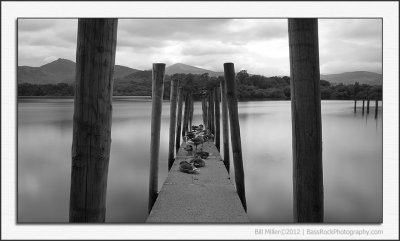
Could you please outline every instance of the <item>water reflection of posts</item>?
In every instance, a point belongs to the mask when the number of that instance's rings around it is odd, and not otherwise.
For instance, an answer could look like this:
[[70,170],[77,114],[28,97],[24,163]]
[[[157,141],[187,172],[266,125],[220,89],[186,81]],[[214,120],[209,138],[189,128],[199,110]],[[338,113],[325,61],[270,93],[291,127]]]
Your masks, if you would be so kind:
[[321,115],[320,80],[318,38],[318,24],[317,19],[288,19],[289,35],[290,63],[291,76],[290,81],[291,86],[292,118],[293,172],[293,181],[294,221],[299,222],[323,222],[323,184],[322,151]]
[[362,115],[364,115],[365,99],[364,97],[362,104]]
[[216,127],[215,134],[215,143],[216,147],[220,152],[220,87],[216,87],[214,88],[215,98],[215,129]]
[[105,222],[107,181],[111,139],[112,103],[112,92],[117,36],[118,19],[79,19],[76,58],[76,80],[74,102],[72,157],[69,222]]
[[172,79],[170,89],[171,87],[170,94],[170,118],[169,139],[169,144],[168,165],[168,170],[170,170],[174,161],[174,157],[175,137],[176,117],[177,97],[177,90],[178,80],[176,79]]
[[223,161],[228,173],[230,172],[230,168],[229,147],[229,136],[228,117],[228,113],[226,95],[226,90],[224,78],[220,80],[221,90],[221,99],[222,119],[223,139],[223,143],[224,157]]
[[178,107],[177,120],[176,139],[176,153],[178,153],[180,146],[180,142],[182,123],[182,111],[184,95],[183,90],[179,82],[178,95]]
[[151,126],[150,156],[150,164],[149,187],[149,195],[148,212],[150,212],[157,198],[158,194],[158,168],[160,140],[161,116],[162,112],[163,92],[164,83],[165,63],[153,63],[152,80],[152,103]]
[[238,112],[237,96],[236,89],[235,72],[233,63],[224,63],[224,71],[226,91],[226,96],[229,113],[230,121],[231,137],[233,157],[234,168],[235,176],[235,181],[238,194],[243,206],[246,211],[247,209],[245,190],[244,173],[242,155],[241,142],[239,121]]
[[354,101],[354,113],[356,113],[357,100],[355,98]]

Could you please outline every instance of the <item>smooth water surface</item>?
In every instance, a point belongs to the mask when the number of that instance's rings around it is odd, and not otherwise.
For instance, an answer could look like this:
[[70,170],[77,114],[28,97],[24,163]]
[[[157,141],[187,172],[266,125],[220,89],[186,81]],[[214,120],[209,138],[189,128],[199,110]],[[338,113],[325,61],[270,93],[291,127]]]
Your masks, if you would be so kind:
[[[325,211],[325,222],[382,222],[382,111],[379,105],[378,119],[374,119],[375,103],[371,102],[370,113],[362,115],[360,108],[353,114],[353,101],[322,101],[323,154]],[[71,162],[73,99],[20,99],[18,103],[18,222],[68,222],[68,214]],[[292,148],[290,102],[286,101],[239,102],[239,110],[248,212],[251,222],[292,222]],[[106,222],[144,222],[147,216],[148,179],[149,167],[151,101],[145,99],[122,98],[113,100],[112,141],[108,181]],[[169,128],[169,102],[163,103],[159,177],[160,189],[167,175],[167,156]],[[195,102],[194,124],[201,124],[201,103]]]

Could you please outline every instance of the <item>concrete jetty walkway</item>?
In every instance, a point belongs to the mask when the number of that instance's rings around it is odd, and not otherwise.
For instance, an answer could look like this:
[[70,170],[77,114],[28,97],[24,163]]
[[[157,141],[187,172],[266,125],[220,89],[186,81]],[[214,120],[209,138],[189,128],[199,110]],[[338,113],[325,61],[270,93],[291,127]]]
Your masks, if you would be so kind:
[[169,174],[158,195],[158,197],[146,221],[148,223],[226,223],[230,222],[237,223],[246,223],[250,221],[242,205],[236,190],[222,161],[219,153],[213,142],[205,142],[202,150],[210,153],[209,157],[205,159],[206,163],[205,167],[199,168],[199,174],[188,174],[179,171],[179,163],[184,160],[189,160],[193,158],[191,152],[187,152],[184,148],[187,144],[183,143],[180,148]]

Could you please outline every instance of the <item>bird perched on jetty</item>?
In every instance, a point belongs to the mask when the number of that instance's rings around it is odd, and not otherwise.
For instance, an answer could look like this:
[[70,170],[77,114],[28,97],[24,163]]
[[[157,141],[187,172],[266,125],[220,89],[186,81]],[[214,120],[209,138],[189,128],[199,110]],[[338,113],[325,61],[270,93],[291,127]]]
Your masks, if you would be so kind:
[[188,146],[184,147],[184,150],[189,151],[193,151],[193,149],[192,145],[186,145]]
[[197,168],[206,166],[205,165],[205,161],[203,159],[196,157],[189,162],[191,163]]
[[192,139],[193,144],[196,146],[196,150],[197,150],[197,146],[200,144],[203,144],[204,142],[204,140],[202,136],[196,136],[196,137]]
[[201,158],[204,159],[208,158],[209,154],[209,153],[204,151],[200,151],[196,153],[196,157],[197,156]]
[[195,166],[190,163],[186,161],[181,161],[180,163],[179,170],[182,172],[186,173],[193,174],[198,172],[198,170]]
[[188,139],[191,139],[195,137],[195,134],[192,132],[188,132],[186,136],[187,136]]
[[200,125],[199,125],[197,130],[199,131],[203,131],[204,127],[201,123]]
[[192,130],[196,131],[198,128],[198,126],[193,125],[192,128]]

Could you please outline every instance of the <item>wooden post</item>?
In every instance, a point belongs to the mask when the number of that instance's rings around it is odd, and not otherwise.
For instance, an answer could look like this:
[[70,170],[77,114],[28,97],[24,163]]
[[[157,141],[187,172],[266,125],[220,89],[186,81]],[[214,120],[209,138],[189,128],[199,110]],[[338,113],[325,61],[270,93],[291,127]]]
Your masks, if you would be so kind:
[[165,65],[164,63],[153,63],[152,78],[152,103],[151,126],[151,131],[150,154],[150,168],[149,191],[149,195],[148,212],[150,212],[157,198],[158,194],[158,168],[160,140],[161,116],[162,112],[163,92]]
[[375,102],[375,118],[379,117],[378,116],[378,99],[376,99]]
[[179,94],[178,105],[177,122],[176,139],[176,153],[178,153],[180,146],[181,140],[180,142],[182,123],[182,110],[184,95],[182,87],[180,86],[178,90]]
[[320,86],[319,56],[318,37],[318,23],[317,19],[288,19],[289,35],[290,63],[291,76],[290,81],[291,88],[292,116],[293,172],[293,178],[294,221],[298,222],[323,222],[323,179],[322,156],[321,109]]
[[215,143],[216,147],[220,152],[220,87],[216,87],[214,90],[215,96]]
[[370,100],[370,99],[368,96],[367,103],[367,114],[369,114]]
[[363,99],[362,106],[362,115],[364,115],[364,109],[365,103],[365,99]]
[[202,104],[203,122],[204,127],[206,127],[207,123],[207,108],[205,96],[203,94],[202,99]]
[[207,129],[211,131],[211,105],[210,107],[211,99],[211,95],[209,91],[207,98]]
[[183,122],[182,133],[182,137],[184,137],[187,133],[188,127],[188,123],[189,107],[189,95],[191,94],[187,93],[185,95],[185,102],[184,115]]
[[356,113],[356,109],[357,101],[355,97],[354,102],[354,113]]
[[228,112],[227,105],[226,92],[226,88],[224,79],[221,79],[220,83],[221,87],[221,97],[222,117],[222,121],[223,137],[223,141],[224,159],[223,161],[228,173],[230,172],[230,168],[229,139]]
[[189,111],[190,109],[189,116],[189,131],[192,131],[193,119],[194,105],[193,96],[191,93],[190,98],[190,102],[189,109],[190,107]]
[[245,188],[244,173],[242,156],[241,143],[240,130],[238,113],[238,109],[236,89],[235,72],[233,63],[224,63],[224,71],[226,91],[227,103],[229,111],[230,123],[233,158],[235,177],[235,181],[238,194],[243,206],[246,211],[247,207],[245,193]]
[[214,135],[214,140],[215,138],[215,111],[214,94],[214,90],[210,91],[210,110],[209,108],[210,114],[210,130]]
[[177,91],[178,81],[177,79],[173,79],[171,80],[170,101],[170,119],[169,140],[169,144],[168,165],[168,170],[170,170],[174,161],[174,157],[175,137],[176,117],[177,97]]
[[79,19],[76,56],[76,78],[74,102],[72,159],[69,216],[69,222],[105,222],[107,181],[111,141],[112,105],[113,81],[117,36],[118,19]]

